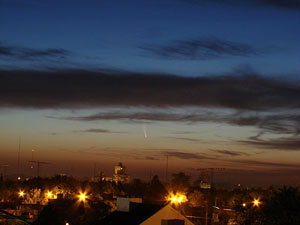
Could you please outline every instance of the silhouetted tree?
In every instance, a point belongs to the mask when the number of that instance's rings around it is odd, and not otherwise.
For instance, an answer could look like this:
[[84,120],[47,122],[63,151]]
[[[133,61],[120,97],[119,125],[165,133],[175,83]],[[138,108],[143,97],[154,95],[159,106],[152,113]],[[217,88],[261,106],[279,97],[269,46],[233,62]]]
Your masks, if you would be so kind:
[[148,188],[146,193],[147,193],[145,197],[147,200],[158,201],[164,201],[168,193],[166,189],[162,183],[160,181],[158,176],[156,174],[151,181]]
[[300,194],[298,188],[289,187],[285,187],[280,189],[271,196],[267,196],[261,201],[261,205],[255,208],[248,200],[248,204],[246,206],[242,206],[242,201],[236,203],[238,203],[235,208],[236,212],[236,216],[235,219],[238,225],[294,225],[300,224]]
[[182,172],[178,172],[180,173],[176,173],[172,174],[171,187],[173,191],[178,192],[186,192],[187,190],[190,186],[191,177]]

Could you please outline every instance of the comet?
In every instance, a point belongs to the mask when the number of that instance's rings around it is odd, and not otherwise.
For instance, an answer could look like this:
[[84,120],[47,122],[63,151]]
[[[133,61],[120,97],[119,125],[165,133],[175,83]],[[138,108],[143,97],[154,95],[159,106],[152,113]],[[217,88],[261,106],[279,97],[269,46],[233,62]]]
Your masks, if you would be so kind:
[[144,124],[143,129],[144,133],[144,137],[147,138],[147,134],[146,127]]

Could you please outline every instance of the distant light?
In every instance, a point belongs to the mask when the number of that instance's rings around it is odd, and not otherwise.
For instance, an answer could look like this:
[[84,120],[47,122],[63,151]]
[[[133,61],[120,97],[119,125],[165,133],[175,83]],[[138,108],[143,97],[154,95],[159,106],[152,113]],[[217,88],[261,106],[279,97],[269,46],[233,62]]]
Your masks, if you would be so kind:
[[65,225],[69,225],[69,223],[67,221]]
[[20,180],[21,180],[21,177],[19,175],[17,179]]
[[24,196],[24,192],[22,191],[20,191],[19,194],[20,197],[23,197]]
[[85,201],[86,197],[87,196],[83,193],[79,195],[80,202],[81,201]]
[[166,199],[169,201],[173,204],[179,204],[187,201],[187,200],[186,196],[182,194],[178,194],[174,195],[175,194],[170,194],[168,198]]
[[47,195],[50,199],[52,197],[52,193],[50,192],[48,192]]
[[181,195],[177,200],[178,204],[179,203],[183,200],[183,197]]
[[245,207],[246,207],[246,203],[243,203],[242,206]]
[[259,206],[261,203],[259,199],[254,199],[253,202],[252,202],[254,207],[259,207]]

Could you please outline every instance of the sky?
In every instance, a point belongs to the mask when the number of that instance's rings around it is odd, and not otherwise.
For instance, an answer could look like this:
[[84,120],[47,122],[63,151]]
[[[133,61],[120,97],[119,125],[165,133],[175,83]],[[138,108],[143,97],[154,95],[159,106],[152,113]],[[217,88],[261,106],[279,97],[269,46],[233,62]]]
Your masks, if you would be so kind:
[[[27,176],[33,176],[35,172],[30,169],[30,160],[48,162],[41,167],[41,175],[46,176],[61,173],[78,176],[92,176],[94,170],[103,171],[109,176],[118,162],[123,162],[132,178],[148,179],[154,174],[158,174],[162,180],[166,179],[166,166],[168,157],[168,176],[180,170],[196,178],[206,168],[223,168],[216,171],[217,181],[250,184],[299,184],[300,180],[300,99],[300,60],[300,0],[153,0],[149,1],[139,0],[84,1],[74,0],[0,0],[0,161],[2,173],[13,174],[22,173]],[[20,161],[18,165],[19,139],[21,140]]]

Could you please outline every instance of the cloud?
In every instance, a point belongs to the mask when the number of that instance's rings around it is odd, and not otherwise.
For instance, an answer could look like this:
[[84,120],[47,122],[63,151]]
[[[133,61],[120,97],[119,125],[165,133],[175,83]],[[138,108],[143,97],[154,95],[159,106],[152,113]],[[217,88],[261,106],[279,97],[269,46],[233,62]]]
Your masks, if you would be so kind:
[[274,7],[283,9],[298,10],[300,9],[300,1],[298,0],[242,0],[244,1],[238,0],[180,0],[183,2],[200,4],[198,3],[214,3],[227,4],[241,6],[252,7],[250,6],[257,7]]
[[215,158],[207,156],[194,153],[190,153],[177,151],[163,151],[162,153],[167,156],[171,157],[175,157],[181,159],[215,159]]
[[[233,126],[246,127],[252,127],[258,130],[258,133],[253,136],[249,137],[249,140],[254,141],[258,141],[262,140],[263,135],[268,133],[275,134],[279,134],[296,135],[300,134],[300,116],[298,112],[287,111],[285,110],[281,112],[261,112],[243,111],[243,112],[232,110],[227,112],[214,109],[200,108],[190,108],[188,107],[184,109],[174,108],[173,107],[160,109],[156,108],[139,108],[132,107],[121,110],[110,109],[108,112],[101,112],[89,115],[81,116],[74,116],[58,117],[48,116],[48,118],[72,120],[77,121],[82,121],[111,120],[118,120],[138,122],[152,121],[153,122],[157,121],[164,122],[176,122],[191,123],[206,122],[218,124],[228,124]],[[166,138],[178,139],[197,142],[202,140],[180,137],[168,137]],[[191,132],[183,133],[181,134],[190,134]]]
[[5,57],[9,59],[16,59],[21,60],[19,59],[26,60],[39,60],[47,58],[63,58],[70,55],[71,53],[70,51],[60,48],[58,48],[36,49],[24,47],[16,46],[9,46],[3,45],[0,41],[0,57]]
[[261,141],[260,137],[265,133],[261,131],[259,133],[253,136],[249,137],[249,140],[256,141]]
[[53,136],[60,135],[61,135],[61,133],[55,132],[51,132],[53,133],[49,133],[47,134]]
[[280,163],[272,162],[268,162],[252,160],[233,160],[232,162],[236,163],[245,164],[253,166],[271,167],[276,167],[293,168],[300,168],[300,165],[296,164]]
[[265,149],[273,149],[287,151],[299,151],[300,149],[300,138],[297,136],[293,137],[284,137],[275,139],[263,140],[256,141],[254,140],[248,140],[238,141],[241,143],[258,147]]
[[251,137],[251,139],[258,140],[263,134],[263,132],[269,132],[277,134],[300,134],[300,117],[299,112],[291,113],[293,112],[280,112],[273,114],[265,114],[255,113],[255,115],[247,115],[247,112],[242,114],[238,113],[230,117],[232,118],[227,118],[227,123],[234,125],[243,126],[255,126],[262,130],[255,136]]
[[159,159],[152,157],[148,156],[148,157],[143,158],[146,160],[159,160]]
[[123,134],[128,132],[121,132],[113,131],[105,129],[88,129],[86,130],[75,130],[74,132],[89,133],[112,133]]
[[248,56],[259,55],[264,53],[264,51],[256,49],[246,44],[238,43],[225,40],[221,40],[216,38],[197,38],[199,39],[194,39],[179,41],[174,41],[169,43],[165,45],[158,46],[152,45],[140,46],[139,48],[144,51],[142,55],[147,56],[151,56],[168,59],[177,59],[200,60],[207,60],[221,58],[225,57],[242,56]]
[[199,142],[202,140],[193,138],[179,137],[163,137],[169,139],[184,141],[193,142]]
[[[32,71],[0,71],[0,107],[49,108],[80,108],[109,106],[164,107],[180,107],[189,106],[206,107],[229,108],[239,110],[257,110],[294,109],[300,108],[300,86],[296,83],[264,77],[258,76],[231,76],[199,77],[182,77],[169,75],[126,73],[105,73],[74,70],[72,71],[38,72]],[[174,115],[183,120],[189,120],[188,115]],[[249,119],[243,122],[253,123]],[[153,115],[143,113],[148,117]],[[165,121],[169,115],[165,114]],[[138,114],[134,116],[142,116],[142,114]],[[111,117],[108,114],[103,116]]]
[[241,152],[236,151],[224,150],[211,150],[217,153],[229,156],[242,156],[249,155],[249,154]]

